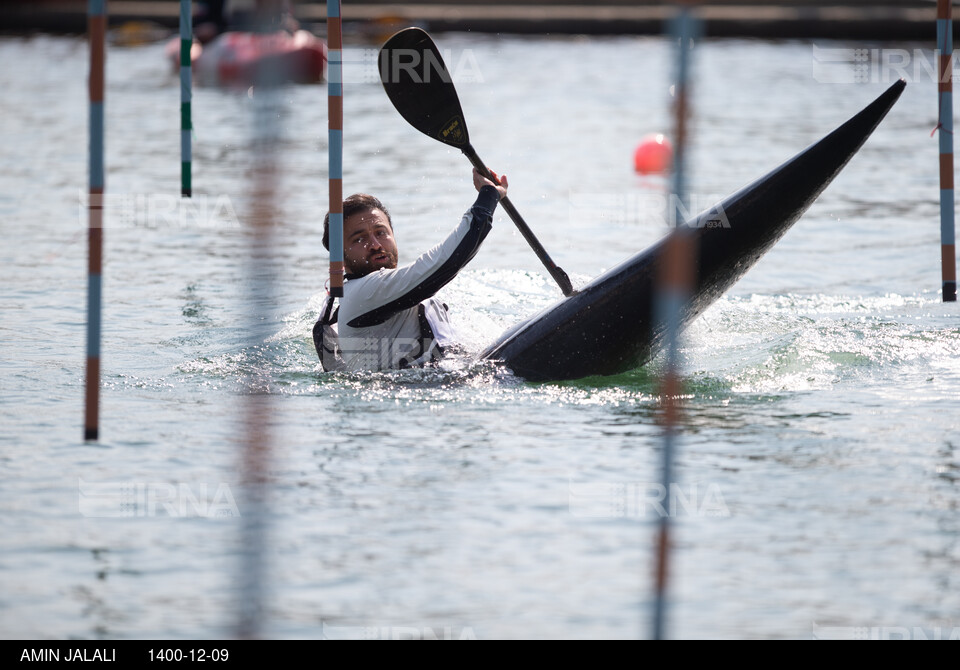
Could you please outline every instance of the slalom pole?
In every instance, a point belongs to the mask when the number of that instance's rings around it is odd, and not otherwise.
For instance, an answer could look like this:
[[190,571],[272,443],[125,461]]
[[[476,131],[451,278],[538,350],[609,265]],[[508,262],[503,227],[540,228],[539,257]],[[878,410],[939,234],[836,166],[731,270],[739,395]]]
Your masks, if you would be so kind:
[[[660,319],[667,326],[665,339],[667,358],[660,390],[664,435],[662,473],[663,489],[669,497],[674,482],[673,461],[681,409],[679,369],[679,331],[691,292],[695,270],[694,257],[697,252],[693,229],[683,226],[683,214],[686,210],[687,190],[685,164],[687,140],[688,90],[691,50],[699,25],[686,1],[679,8],[671,31],[677,39],[678,52],[674,107],[675,115],[675,145],[673,175],[673,200],[668,206],[668,213],[675,229],[667,238],[664,260],[659,270],[657,296],[657,309]],[[671,540],[669,514],[661,514],[658,527],[654,591],[653,640],[665,639],[668,573]]]
[[939,121],[940,187],[941,250],[942,272],[942,302],[955,302],[957,298],[956,258],[955,241],[955,218],[953,118],[952,54],[953,50],[952,0],[937,0],[937,26]]
[[191,107],[192,97],[192,60],[191,55],[193,39],[192,12],[191,0],[180,0],[180,71],[181,93],[181,193],[182,197],[192,197],[192,111]]
[[329,176],[329,238],[330,270],[329,290],[331,297],[343,297],[343,250],[343,112],[341,0],[327,0],[328,80],[328,154]]
[[[240,526],[239,605],[237,609],[236,636],[241,639],[263,639],[268,625],[269,565],[271,539],[271,475],[274,458],[276,412],[271,391],[272,373],[276,362],[265,344],[273,333],[277,289],[276,270],[271,264],[277,231],[278,185],[281,179],[282,164],[278,143],[281,133],[278,119],[283,116],[284,98],[280,83],[281,68],[276,62],[263,62],[258,65],[254,81],[251,130],[254,165],[250,173],[247,191],[251,195],[246,275],[252,288],[246,297],[247,323],[244,331],[248,336],[245,349],[252,356],[243,380],[244,385],[238,423],[240,432],[239,469],[242,479],[244,505]],[[256,24],[262,29],[273,16],[259,13]]]
[[88,295],[86,377],[84,440],[98,440],[101,358],[102,273],[104,170],[104,112],[105,90],[105,40],[107,21],[106,0],[88,0],[88,35],[90,51],[90,68],[88,85],[89,99],[89,171],[88,214]]

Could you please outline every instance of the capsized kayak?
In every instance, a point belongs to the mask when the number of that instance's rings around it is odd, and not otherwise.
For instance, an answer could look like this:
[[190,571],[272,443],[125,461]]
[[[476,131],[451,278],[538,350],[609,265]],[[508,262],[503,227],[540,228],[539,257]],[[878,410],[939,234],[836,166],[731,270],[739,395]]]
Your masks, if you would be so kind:
[[[299,29],[293,33],[283,30],[265,33],[233,31],[223,32],[204,46],[194,40],[191,51],[191,60],[197,81],[201,85],[232,87],[248,87],[255,84],[261,73],[266,73],[275,83],[293,83],[306,84],[323,82],[326,73],[327,49],[325,42],[309,31]],[[167,44],[166,55],[177,72],[180,66],[180,38],[175,38]]]
[[[535,316],[510,329],[480,354],[481,359],[500,361],[516,375],[529,381],[557,381],[623,373],[646,363],[658,353],[665,337],[665,322],[655,315],[656,285],[667,237],[598,277],[570,297],[565,298]],[[839,128],[777,168],[687,222],[669,235],[691,234],[699,251],[696,280],[681,323],[686,326],[748,271],[804,213],[856,153],[886,115],[907,85],[902,79]]]

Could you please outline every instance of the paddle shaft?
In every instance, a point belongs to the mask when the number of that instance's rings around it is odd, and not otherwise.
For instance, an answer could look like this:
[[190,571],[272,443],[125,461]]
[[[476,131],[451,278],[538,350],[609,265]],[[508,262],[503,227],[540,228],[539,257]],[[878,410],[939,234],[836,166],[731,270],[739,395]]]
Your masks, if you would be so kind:
[[[507,196],[500,199],[500,204],[513,221],[525,239],[535,252],[550,274],[560,287],[565,297],[573,295],[574,290],[567,274],[553,262],[546,251]],[[495,183],[500,183],[481,160],[471,145],[467,144],[462,150],[467,157],[481,175]]]

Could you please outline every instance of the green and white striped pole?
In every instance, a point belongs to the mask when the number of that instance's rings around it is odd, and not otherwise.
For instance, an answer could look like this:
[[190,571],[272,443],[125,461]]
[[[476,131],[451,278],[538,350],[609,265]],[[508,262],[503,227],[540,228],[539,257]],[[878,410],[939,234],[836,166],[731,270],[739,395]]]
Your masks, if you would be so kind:
[[193,39],[192,14],[191,0],[180,0],[180,70],[181,92],[181,193],[182,197],[192,197],[192,114],[191,110],[192,92],[192,62],[191,55]]
[[105,40],[107,21],[106,0],[88,0],[88,34],[90,53],[90,68],[88,84],[89,102],[89,161],[88,222],[88,293],[87,341],[84,440],[98,440],[99,426],[101,322],[102,304],[103,199],[104,193],[104,121],[105,77]]

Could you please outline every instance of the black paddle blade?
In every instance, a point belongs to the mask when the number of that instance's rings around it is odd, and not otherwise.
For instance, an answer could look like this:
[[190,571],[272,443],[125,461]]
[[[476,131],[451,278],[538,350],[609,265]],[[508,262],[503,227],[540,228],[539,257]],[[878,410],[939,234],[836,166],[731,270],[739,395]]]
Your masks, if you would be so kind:
[[421,29],[412,27],[400,31],[388,39],[381,48],[378,60],[380,75],[386,94],[402,117],[419,131],[443,143],[461,149],[469,146],[469,136],[459,100],[452,79],[439,51],[430,36]]

